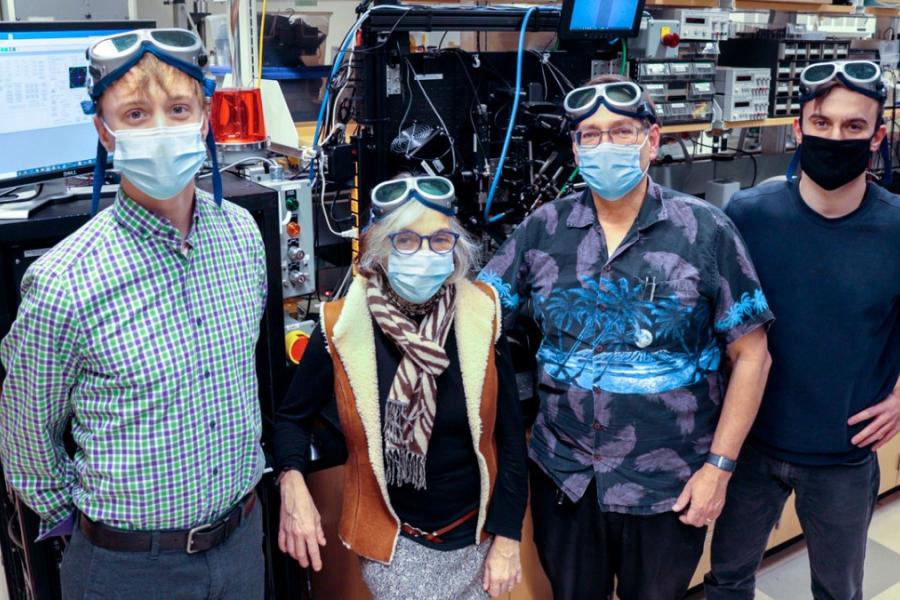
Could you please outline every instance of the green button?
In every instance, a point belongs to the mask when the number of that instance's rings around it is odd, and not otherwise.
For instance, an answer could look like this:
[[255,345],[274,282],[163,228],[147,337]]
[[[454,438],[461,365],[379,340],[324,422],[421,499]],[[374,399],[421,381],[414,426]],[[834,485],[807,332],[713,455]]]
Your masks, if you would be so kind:
[[288,197],[285,201],[286,208],[291,211],[297,210],[299,203],[296,197]]

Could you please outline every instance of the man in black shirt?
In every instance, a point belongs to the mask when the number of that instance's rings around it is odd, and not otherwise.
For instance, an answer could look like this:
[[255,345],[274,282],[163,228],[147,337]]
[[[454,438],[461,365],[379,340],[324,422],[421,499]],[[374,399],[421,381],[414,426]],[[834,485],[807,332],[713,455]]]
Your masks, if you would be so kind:
[[[864,61],[812,64],[802,75],[801,117],[793,123],[798,149],[786,182],[767,183],[737,194],[726,210],[744,237],[777,321],[768,334],[773,364],[759,415],[738,463],[712,543],[712,570],[705,583],[709,600],[754,598],[756,573],[771,530],[791,492],[795,492],[798,516],[808,543],[813,595],[815,599],[860,600],[867,533],[880,483],[876,450],[897,434],[900,423],[900,318],[900,198],[867,180],[866,168],[887,134],[881,117],[887,92],[877,65]],[[799,181],[790,177],[798,158],[801,169]]]

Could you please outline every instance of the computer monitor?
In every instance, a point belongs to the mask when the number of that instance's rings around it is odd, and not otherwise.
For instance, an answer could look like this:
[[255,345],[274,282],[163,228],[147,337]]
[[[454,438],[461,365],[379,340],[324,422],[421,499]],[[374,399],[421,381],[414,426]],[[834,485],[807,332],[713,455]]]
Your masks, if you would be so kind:
[[0,189],[89,171],[93,169],[96,154],[97,134],[91,118],[83,114],[81,102],[87,99],[86,88],[87,68],[86,49],[98,39],[118,32],[156,26],[152,21],[83,21],[79,22],[0,22]]
[[644,0],[563,0],[558,37],[565,40],[586,40],[623,37],[632,37],[637,35],[644,6]]

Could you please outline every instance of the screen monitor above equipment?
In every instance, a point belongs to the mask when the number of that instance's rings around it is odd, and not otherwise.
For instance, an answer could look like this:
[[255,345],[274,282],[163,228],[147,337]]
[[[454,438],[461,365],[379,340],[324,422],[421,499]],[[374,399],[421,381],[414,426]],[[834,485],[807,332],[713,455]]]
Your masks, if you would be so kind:
[[82,21],[78,22],[0,22],[0,149],[0,188],[29,183],[91,171],[96,153],[97,135],[91,117],[82,114],[81,101],[86,100],[87,61],[85,51],[93,42],[112,34],[139,28],[155,27],[155,23],[147,21]]
[[637,34],[644,5],[644,0],[563,0],[559,31],[560,38],[566,40],[580,40],[607,39],[619,37],[632,37]]

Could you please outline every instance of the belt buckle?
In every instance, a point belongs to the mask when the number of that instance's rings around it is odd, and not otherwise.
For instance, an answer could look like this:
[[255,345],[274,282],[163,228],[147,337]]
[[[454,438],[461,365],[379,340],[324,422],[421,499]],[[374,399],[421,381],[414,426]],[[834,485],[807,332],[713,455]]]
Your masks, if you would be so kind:
[[189,530],[185,550],[187,554],[196,554],[202,551],[193,549],[195,534],[203,533],[215,530],[216,528],[224,526],[226,522],[222,521],[211,524],[200,525]]

